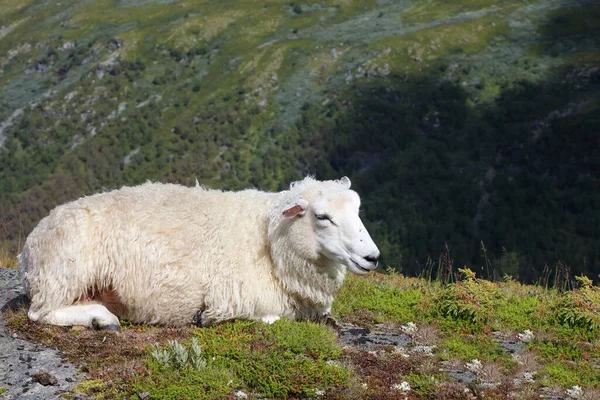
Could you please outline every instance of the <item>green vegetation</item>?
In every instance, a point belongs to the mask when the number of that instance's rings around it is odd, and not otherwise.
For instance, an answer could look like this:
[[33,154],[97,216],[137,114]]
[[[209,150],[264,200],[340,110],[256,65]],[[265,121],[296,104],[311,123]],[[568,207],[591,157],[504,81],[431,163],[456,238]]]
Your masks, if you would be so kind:
[[[27,319],[25,310],[8,311],[4,315],[11,330],[23,338],[54,346],[88,373],[88,380],[81,382],[67,398],[80,393],[103,399],[114,399],[146,393],[149,399],[178,398],[220,399],[242,392],[250,398],[322,398],[331,399],[396,398],[400,392],[410,399],[465,399],[474,394],[501,399],[516,390],[536,398],[550,390],[558,390],[558,395],[578,385],[587,397],[594,398],[600,389],[600,374],[597,367],[600,356],[600,336],[597,329],[588,323],[573,324],[560,318],[567,309],[575,315],[585,315],[599,298],[597,288],[584,278],[575,279],[580,287],[567,291],[554,287],[524,285],[507,278],[505,282],[492,282],[477,278],[470,269],[461,269],[462,278],[457,283],[443,283],[422,278],[410,278],[393,272],[362,277],[349,276],[332,309],[339,323],[349,323],[370,328],[379,334],[403,332],[410,342],[401,346],[382,345],[362,350],[358,344],[341,346],[334,329],[321,323],[280,320],[271,325],[253,321],[235,321],[208,328],[188,327],[177,329],[123,323],[121,333],[115,334],[35,324]],[[577,301],[579,294],[585,291],[589,301]]]
[[556,308],[556,312],[559,322],[567,326],[574,328],[579,328],[584,331],[592,333],[597,331],[600,327],[600,321],[598,315],[600,308],[600,292],[597,287],[592,286],[591,280],[586,277],[576,277],[582,286],[580,289],[575,289],[562,297]]
[[[252,322],[236,322],[211,329],[196,330],[189,352],[195,344],[202,349],[204,367],[200,368],[183,368],[173,367],[167,368],[153,356],[148,363],[148,377],[135,380],[132,387],[135,392],[149,391],[154,398],[198,398],[198,393],[204,393],[202,398],[224,398],[235,388],[243,388],[270,398],[284,398],[311,395],[320,390],[325,391],[347,384],[350,374],[348,370],[328,361],[335,360],[341,355],[334,334],[321,326],[310,323],[281,320],[272,325],[265,325]],[[170,343],[167,351],[173,352],[173,343]]]
[[[455,2],[432,0],[413,2],[308,0],[300,3],[276,1],[231,2],[110,0],[88,2],[65,0],[58,4],[39,1],[0,0],[0,218],[1,260],[17,254],[28,232],[57,204],[106,189],[141,183],[148,179],[193,184],[196,179],[210,187],[234,190],[252,186],[275,191],[311,172],[324,179],[348,175],[362,196],[367,225],[381,248],[385,265],[417,277],[434,264],[430,260],[446,248],[452,266],[471,266],[480,278],[499,280],[506,273],[523,282],[553,282],[557,278],[547,270],[568,267],[574,274],[589,275],[600,266],[600,194],[598,187],[600,100],[598,85],[600,7],[591,1],[466,0]],[[440,263],[429,274],[436,278]]]

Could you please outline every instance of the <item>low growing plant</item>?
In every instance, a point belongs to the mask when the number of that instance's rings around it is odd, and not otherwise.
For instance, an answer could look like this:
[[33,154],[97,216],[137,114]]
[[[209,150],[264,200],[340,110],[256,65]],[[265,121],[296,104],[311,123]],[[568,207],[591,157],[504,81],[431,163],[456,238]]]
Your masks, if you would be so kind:
[[463,321],[478,326],[482,326],[490,320],[496,307],[505,301],[504,297],[498,286],[492,282],[482,279],[475,278],[475,273],[469,269],[465,268],[458,271],[466,278],[461,282],[454,284],[447,285],[439,301],[439,311],[441,315],[455,321]]
[[560,298],[554,310],[557,319],[560,323],[569,327],[582,329],[589,333],[596,333],[600,327],[600,318],[598,314],[600,310],[600,292],[599,288],[592,285],[592,281],[588,278],[584,276],[579,276],[575,279],[580,283],[581,287],[565,293]]
[[250,321],[237,321],[205,329],[197,329],[191,343],[187,345],[172,340],[163,348],[156,345],[152,347],[147,362],[149,372],[147,376],[136,376],[129,393],[149,392],[151,398],[206,399],[220,399],[232,394],[236,390],[257,393],[264,397],[273,398],[305,397],[345,386],[351,377],[349,370],[334,361],[342,355],[335,334],[326,326],[309,322],[300,322],[283,319],[271,325]]
[[202,360],[201,349],[196,338],[193,338],[189,347],[189,350],[182,344],[175,340],[171,340],[165,348],[161,348],[158,344],[155,344],[152,349],[150,354],[163,368],[172,368],[180,370],[186,368],[190,368],[198,370],[203,370],[206,366],[206,361]]

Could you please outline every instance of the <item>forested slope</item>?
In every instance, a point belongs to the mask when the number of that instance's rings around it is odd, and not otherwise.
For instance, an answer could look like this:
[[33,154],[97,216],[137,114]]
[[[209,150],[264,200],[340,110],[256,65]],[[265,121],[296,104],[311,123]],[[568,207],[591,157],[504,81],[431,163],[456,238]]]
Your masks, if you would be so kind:
[[452,264],[467,265],[489,277],[507,273],[525,280],[537,280],[561,260],[578,273],[593,274],[600,268],[600,7],[591,1],[560,0],[364,1],[214,1],[124,0],[68,1],[0,0],[0,220],[5,249],[17,251],[25,236],[54,205],[88,194],[150,180],[170,181],[190,185],[197,179],[206,186],[228,189],[251,187],[278,191],[309,172],[323,179],[348,175],[363,198],[364,219],[382,249],[385,263],[412,275]]

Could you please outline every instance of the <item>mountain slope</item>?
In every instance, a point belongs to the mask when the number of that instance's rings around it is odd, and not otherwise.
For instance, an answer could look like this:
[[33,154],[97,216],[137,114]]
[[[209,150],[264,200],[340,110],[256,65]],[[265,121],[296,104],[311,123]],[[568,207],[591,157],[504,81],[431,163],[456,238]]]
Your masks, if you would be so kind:
[[[367,220],[388,264],[412,274],[430,268],[446,244],[456,264],[480,265],[488,276],[508,273],[526,280],[539,280],[545,266],[566,261],[578,273],[590,273],[600,266],[599,120],[600,8],[591,1],[362,1],[311,1],[295,3],[275,1],[30,1],[0,0],[0,165],[0,210],[8,246],[18,247],[24,237],[53,206],[82,195],[151,179],[192,185],[196,178],[207,186],[230,189],[252,186],[275,191],[311,172],[325,179],[347,173],[362,196]],[[481,257],[481,240],[485,244],[487,259]]]

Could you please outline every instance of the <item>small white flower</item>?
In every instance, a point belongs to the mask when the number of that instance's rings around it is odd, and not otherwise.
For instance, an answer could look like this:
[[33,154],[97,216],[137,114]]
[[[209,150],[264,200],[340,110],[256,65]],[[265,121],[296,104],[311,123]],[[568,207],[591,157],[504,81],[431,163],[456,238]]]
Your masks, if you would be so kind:
[[391,388],[395,390],[401,391],[402,393],[406,393],[410,391],[411,389],[410,385],[408,382],[404,381],[399,384],[394,384]]
[[248,399],[248,395],[242,391],[238,391],[234,393],[235,397],[239,399]]
[[411,322],[409,322],[406,324],[401,326],[401,330],[406,334],[412,334],[417,332],[418,330],[418,329],[415,323]]
[[393,354],[399,354],[403,357],[405,358],[409,358],[409,354],[406,353],[406,349],[403,347],[397,347],[393,350]]
[[579,399],[583,394],[583,392],[580,386],[574,385],[571,389],[567,389],[566,392],[566,393],[570,398],[575,399]]
[[498,383],[496,383],[492,381],[482,381],[480,384],[481,387],[484,388],[488,388],[493,389],[497,387]]
[[413,347],[411,351],[413,353],[422,353],[428,356],[433,356],[433,348],[434,350],[435,346],[428,346],[418,345],[414,347]]
[[518,339],[523,342],[526,343],[527,343],[531,342],[534,338],[535,337],[532,331],[530,330],[526,330],[522,333],[517,334]]
[[467,370],[475,372],[481,370],[482,366],[481,362],[477,359],[474,359],[467,363],[466,362],[466,366]]
[[325,394],[325,390],[322,390],[317,388],[316,390],[315,388],[315,395],[318,396],[324,396]]
[[528,372],[524,372],[523,374],[523,378],[526,382],[531,383],[535,382],[534,381],[533,376],[537,373],[533,372],[534,373]]
[[368,384],[366,383],[362,383],[361,386],[363,389],[367,389],[368,388]]

